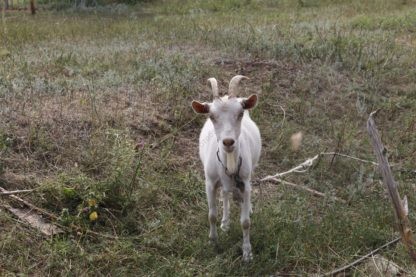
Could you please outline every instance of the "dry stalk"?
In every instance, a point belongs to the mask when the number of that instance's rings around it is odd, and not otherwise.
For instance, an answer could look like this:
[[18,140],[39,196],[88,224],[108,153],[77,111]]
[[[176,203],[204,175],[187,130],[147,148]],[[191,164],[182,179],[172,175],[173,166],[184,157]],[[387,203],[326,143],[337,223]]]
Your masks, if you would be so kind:
[[401,199],[387,158],[387,151],[381,141],[380,136],[374,121],[373,116],[376,112],[372,112],[367,122],[367,128],[375,154],[379,164],[379,169],[383,179],[383,181],[386,186],[392,202],[399,231],[403,242],[406,246],[412,259],[416,262],[416,254],[415,243],[412,236],[412,232],[408,218],[408,211],[407,198]]
[[[276,178],[273,178],[268,180],[273,181],[288,185],[296,188],[299,189],[307,191],[316,196],[319,196],[323,197],[327,196],[323,193],[313,189],[309,188],[306,186],[297,184],[280,179]],[[333,199],[337,201],[345,204],[346,202],[345,200],[337,197],[332,197]]]
[[378,163],[368,160],[366,160],[355,157],[340,153],[334,152],[324,152],[320,153],[321,156],[326,155],[331,155],[343,157],[351,159],[362,162],[367,163],[373,164],[373,165],[377,166],[378,164]]

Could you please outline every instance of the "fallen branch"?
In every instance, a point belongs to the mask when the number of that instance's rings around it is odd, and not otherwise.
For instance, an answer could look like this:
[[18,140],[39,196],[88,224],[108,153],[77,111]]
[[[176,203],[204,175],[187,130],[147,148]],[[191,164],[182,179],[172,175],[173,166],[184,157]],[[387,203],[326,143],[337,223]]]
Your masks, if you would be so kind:
[[[272,181],[273,181],[288,185],[289,185],[298,189],[304,190],[309,192],[316,196],[319,196],[324,197],[327,195],[323,193],[316,190],[314,190],[306,186],[293,183],[280,179],[276,178],[272,178],[267,180]],[[346,201],[340,198],[335,197],[331,197],[335,200],[345,204],[346,202]]]
[[27,189],[23,190],[19,190],[9,191],[5,190],[0,192],[0,195],[6,195],[17,194],[22,193],[31,192],[34,190],[32,189]]
[[367,123],[367,128],[375,154],[379,164],[379,169],[390,196],[394,208],[397,225],[403,241],[407,248],[412,259],[416,262],[416,254],[415,243],[412,236],[412,232],[408,218],[408,205],[406,195],[402,200],[399,194],[398,189],[389,165],[387,157],[387,151],[381,141],[377,128],[373,119],[373,115],[377,112],[372,112],[369,117]]
[[337,274],[345,271],[350,268],[355,266],[363,261],[368,258],[372,256],[379,251],[399,241],[400,240],[400,236],[374,250],[367,254],[359,258],[351,263],[340,268],[334,270],[330,272],[324,274],[323,276],[333,276]]

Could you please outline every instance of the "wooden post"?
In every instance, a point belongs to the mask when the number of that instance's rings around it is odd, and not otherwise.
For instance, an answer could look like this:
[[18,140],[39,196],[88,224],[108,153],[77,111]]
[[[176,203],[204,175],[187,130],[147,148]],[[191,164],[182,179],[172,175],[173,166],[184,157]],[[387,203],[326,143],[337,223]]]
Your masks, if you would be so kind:
[[35,1],[36,0],[30,0],[30,6],[31,14],[34,15],[36,14]]
[[[6,30],[7,32],[5,18],[6,3],[8,4],[7,0],[5,0],[4,5],[2,5],[1,16],[1,22],[3,26],[3,31],[5,36],[6,34]],[[0,38],[1,39],[2,39],[1,35]]]
[[383,179],[383,181],[386,186],[392,202],[399,231],[401,235],[403,243],[405,244],[413,261],[416,262],[416,257],[415,244],[412,237],[412,230],[411,230],[408,218],[408,205],[406,196],[401,200],[397,187],[386,156],[387,151],[381,141],[377,128],[373,119],[373,115],[378,111],[371,113],[367,122],[367,128],[376,157],[379,165],[379,169]]

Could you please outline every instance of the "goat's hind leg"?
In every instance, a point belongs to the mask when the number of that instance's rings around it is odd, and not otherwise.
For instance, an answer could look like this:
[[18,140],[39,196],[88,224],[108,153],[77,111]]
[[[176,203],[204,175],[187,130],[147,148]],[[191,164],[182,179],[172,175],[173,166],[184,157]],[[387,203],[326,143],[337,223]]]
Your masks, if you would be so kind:
[[208,203],[209,211],[208,217],[210,226],[209,237],[209,239],[213,242],[217,241],[218,236],[216,224],[217,220],[217,215],[216,198],[217,184],[208,179],[206,179],[206,191]]

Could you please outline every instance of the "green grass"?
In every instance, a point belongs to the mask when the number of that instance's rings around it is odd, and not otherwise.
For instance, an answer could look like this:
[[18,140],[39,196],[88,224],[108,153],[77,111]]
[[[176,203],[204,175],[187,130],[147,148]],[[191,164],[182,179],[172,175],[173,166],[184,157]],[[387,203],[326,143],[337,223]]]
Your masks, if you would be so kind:
[[[190,107],[191,99],[209,101],[211,97],[205,80],[213,76],[218,79],[221,91],[225,90],[228,80],[237,73],[251,77],[242,87],[242,94],[258,93],[261,101],[251,115],[258,124],[263,138],[262,159],[255,178],[287,170],[322,151],[335,151],[370,160],[375,160],[364,125],[370,111],[381,109],[376,119],[402,195],[407,195],[410,207],[410,220],[414,223],[414,158],[416,154],[415,41],[415,6],[409,1],[328,1],[322,0],[288,1],[210,1],[163,1],[130,7],[121,13],[101,10],[83,11],[41,11],[34,17],[22,13],[8,13],[1,28],[0,65],[0,185],[8,189],[36,188],[33,192],[21,197],[58,216],[58,224],[81,226],[81,231],[68,231],[53,238],[46,238],[1,209],[0,216],[0,271],[2,275],[97,275],[172,276],[214,275],[225,276],[288,274],[307,275],[326,272],[343,265],[376,248],[395,237],[393,212],[377,169],[371,165],[341,158],[325,157],[307,173],[290,175],[286,180],[326,193],[327,197],[319,198],[284,185],[264,184],[253,192],[252,239],[254,261],[246,265],[241,260],[241,229],[238,222],[238,207],[233,203],[231,228],[228,234],[219,232],[219,245],[209,245],[207,209],[202,168],[198,158],[198,135],[205,118],[195,115]],[[398,244],[381,253],[410,272],[415,270],[403,245]],[[291,150],[290,135],[302,130],[305,138],[299,151]],[[119,237],[115,239],[85,234],[86,230]],[[355,276],[369,275],[363,267],[350,269]],[[98,221],[90,222],[88,214],[94,210],[98,212]],[[346,199],[348,204],[336,203],[331,196]],[[0,204],[9,203],[10,198],[2,197]],[[26,178],[37,182],[18,181]]]

